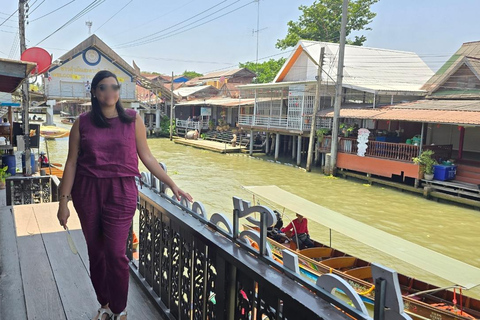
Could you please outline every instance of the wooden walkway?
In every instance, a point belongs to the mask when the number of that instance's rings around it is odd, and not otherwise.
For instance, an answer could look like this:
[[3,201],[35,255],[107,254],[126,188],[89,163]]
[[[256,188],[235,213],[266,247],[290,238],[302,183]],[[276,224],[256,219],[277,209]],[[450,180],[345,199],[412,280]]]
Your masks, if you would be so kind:
[[[59,224],[56,216],[58,203],[6,207],[4,203],[5,191],[1,189],[3,201],[0,208],[0,319],[66,319],[73,320],[79,319],[86,320],[94,317],[99,306],[89,276],[89,265],[86,245],[77,215],[73,207],[70,208],[71,214],[68,223],[78,254],[74,254],[68,245],[67,234]],[[136,283],[131,276],[128,301],[128,319],[162,319],[150,300],[146,297],[137,282]]]
[[178,139],[174,139],[174,143],[190,146],[197,148],[208,150],[221,153],[239,153],[244,147],[236,146],[238,147],[232,147],[231,144],[227,143],[220,142],[200,139],[196,140],[193,140],[181,138],[176,138]]

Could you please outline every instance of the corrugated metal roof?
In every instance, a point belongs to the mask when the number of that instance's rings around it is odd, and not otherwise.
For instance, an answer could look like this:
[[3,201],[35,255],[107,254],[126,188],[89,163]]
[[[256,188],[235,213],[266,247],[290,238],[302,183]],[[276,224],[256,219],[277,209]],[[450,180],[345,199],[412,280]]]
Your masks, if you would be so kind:
[[182,97],[186,97],[193,94],[206,89],[215,89],[213,86],[209,85],[203,85],[205,86],[186,87],[182,87],[178,89],[173,91],[174,95],[180,96]]
[[224,76],[224,77],[231,76],[240,71],[244,69],[245,68],[236,68],[238,69],[233,69],[229,70],[219,71],[206,74],[198,78],[201,80],[213,78],[218,78]]
[[248,105],[253,105],[255,101],[255,99],[244,99],[224,98],[212,98],[208,99],[197,99],[189,101],[178,103],[177,102],[176,106],[192,106],[196,105],[215,106],[232,107]]
[[[392,120],[433,123],[453,124],[474,125],[480,125],[480,101],[466,101],[456,100],[452,101],[446,100],[421,100],[414,102],[401,104],[387,107],[363,109],[345,108],[340,110],[340,117],[344,118],[380,120]],[[320,115],[324,117],[333,117],[333,109],[328,109],[320,112]]]
[[[343,81],[344,87],[367,91],[420,91],[425,82],[432,77],[433,72],[416,53],[358,46],[346,45],[344,67],[344,77]],[[304,52],[293,52],[278,74],[274,82],[289,81],[305,81],[314,80],[317,73],[316,61],[318,62],[321,48],[325,46],[325,56],[322,77],[322,81],[334,81],[337,75],[338,55],[339,44],[333,43],[309,41],[300,40],[297,46]]]

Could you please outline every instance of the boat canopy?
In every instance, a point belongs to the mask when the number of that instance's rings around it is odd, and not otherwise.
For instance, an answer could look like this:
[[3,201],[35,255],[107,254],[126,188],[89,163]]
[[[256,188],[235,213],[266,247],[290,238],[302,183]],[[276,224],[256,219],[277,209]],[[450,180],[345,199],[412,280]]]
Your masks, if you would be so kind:
[[276,203],[280,206],[300,214],[309,219],[383,252],[402,260],[451,282],[452,284],[461,286],[468,289],[478,286],[480,283],[480,269],[468,264],[439,253],[368,225],[307,200],[273,185],[269,186],[243,186],[244,189],[270,202]]

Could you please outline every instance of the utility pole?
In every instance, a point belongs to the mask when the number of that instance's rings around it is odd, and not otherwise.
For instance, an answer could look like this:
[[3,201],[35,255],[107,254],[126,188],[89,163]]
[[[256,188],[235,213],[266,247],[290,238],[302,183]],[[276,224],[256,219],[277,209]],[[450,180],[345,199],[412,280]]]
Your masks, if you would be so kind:
[[171,99],[170,118],[170,141],[174,140],[173,139],[173,119],[174,111],[173,113],[174,105],[174,92],[173,94],[174,89],[173,80],[174,76],[174,72],[172,72],[171,85]]
[[[23,121],[24,136],[25,148],[25,175],[29,177],[32,173],[31,162],[30,148],[29,111],[29,84],[28,79],[23,82],[22,88],[22,93],[23,115],[22,119]],[[20,47],[20,51],[21,55],[26,49],[25,36],[25,5],[28,0],[19,0],[19,25]]]
[[334,106],[334,115],[332,127],[332,131],[331,154],[330,162],[328,168],[328,173],[334,175],[336,174],[337,151],[338,149],[338,135],[339,123],[340,111],[342,99],[342,84],[343,78],[344,56],[345,52],[346,32],[346,26],[348,18],[348,0],[343,0],[342,14],[339,51],[337,73],[336,90]]
[[323,65],[325,48],[321,46],[319,61],[317,65],[318,69],[317,70],[317,75],[316,79],[317,81],[316,88],[316,92],[312,116],[310,133],[308,150],[306,170],[310,173],[313,157],[314,145],[316,129],[316,117],[318,110],[320,102],[320,95],[321,77]]

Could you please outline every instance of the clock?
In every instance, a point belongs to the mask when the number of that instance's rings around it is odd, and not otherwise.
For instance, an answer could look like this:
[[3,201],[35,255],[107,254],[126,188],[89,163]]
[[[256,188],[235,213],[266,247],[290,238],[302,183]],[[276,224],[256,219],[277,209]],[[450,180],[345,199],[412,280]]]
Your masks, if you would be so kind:
[[93,66],[97,65],[100,61],[101,60],[101,56],[99,52],[96,49],[90,48],[83,53],[83,58],[85,62],[89,65]]

